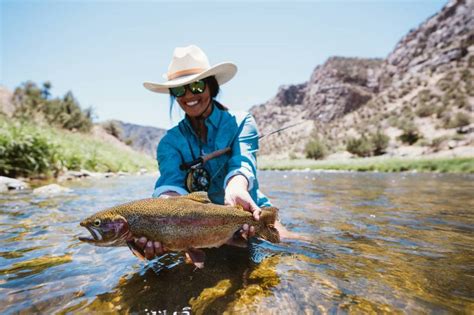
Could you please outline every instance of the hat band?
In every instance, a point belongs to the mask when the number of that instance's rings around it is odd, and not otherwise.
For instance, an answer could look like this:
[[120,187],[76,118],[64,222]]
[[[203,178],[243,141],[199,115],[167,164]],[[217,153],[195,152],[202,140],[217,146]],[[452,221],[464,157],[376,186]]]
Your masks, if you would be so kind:
[[187,69],[179,71],[169,74],[167,74],[168,80],[172,80],[178,77],[188,75],[201,73],[207,69],[201,68],[190,68],[192,69]]

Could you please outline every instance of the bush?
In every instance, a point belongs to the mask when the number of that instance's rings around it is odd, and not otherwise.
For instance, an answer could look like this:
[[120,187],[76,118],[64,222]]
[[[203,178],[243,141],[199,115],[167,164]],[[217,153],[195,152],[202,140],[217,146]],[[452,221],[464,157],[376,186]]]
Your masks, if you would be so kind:
[[471,119],[469,115],[464,112],[457,112],[455,116],[453,117],[449,117],[447,116],[444,122],[446,128],[458,128],[469,125]]
[[123,132],[121,128],[116,122],[112,121],[107,121],[102,124],[102,126],[107,133],[111,135],[120,140],[122,137]]
[[445,141],[449,140],[449,137],[445,136],[441,136],[433,139],[432,140],[430,144],[430,145],[433,149],[436,152],[442,149],[442,145]]
[[373,147],[373,155],[380,155],[385,153],[386,149],[388,146],[390,138],[382,132],[379,131],[370,137]]
[[327,152],[327,150],[326,146],[323,142],[318,139],[313,139],[306,144],[305,151],[306,157],[312,159],[322,159],[326,156]]
[[352,138],[347,141],[346,150],[349,152],[358,156],[365,157],[384,154],[389,143],[390,138],[381,131],[378,131],[374,134],[369,134],[368,137],[364,135],[358,139]]
[[374,148],[372,144],[366,137],[362,136],[362,137],[357,139],[353,138],[349,139],[346,146],[346,150],[351,153],[362,157],[366,157],[371,156],[374,150]]
[[418,117],[428,117],[432,115],[436,112],[436,107],[426,104],[423,103],[418,109],[417,107],[416,113]]
[[416,126],[412,123],[403,126],[403,133],[397,138],[404,143],[411,145],[417,142],[422,137],[419,131]]
[[429,102],[433,96],[432,95],[430,90],[426,89],[424,89],[419,92],[417,96],[419,101],[419,102],[424,103]]
[[61,163],[57,148],[54,144],[50,143],[46,138],[34,133],[31,134],[20,128],[14,127],[8,130],[6,129],[0,133],[0,174],[11,177],[26,176],[48,175],[52,172],[56,172],[60,169]]

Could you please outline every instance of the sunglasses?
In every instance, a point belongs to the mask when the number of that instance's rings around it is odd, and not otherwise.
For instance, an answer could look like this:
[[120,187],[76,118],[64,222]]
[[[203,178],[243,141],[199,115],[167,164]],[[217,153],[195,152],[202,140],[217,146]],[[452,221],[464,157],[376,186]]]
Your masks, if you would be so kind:
[[171,88],[169,89],[171,94],[172,95],[176,97],[181,97],[185,95],[186,93],[186,87],[190,90],[192,94],[200,94],[204,92],[206,85],[205,81],[201,80],[194,82],[187,85],[176,87]]

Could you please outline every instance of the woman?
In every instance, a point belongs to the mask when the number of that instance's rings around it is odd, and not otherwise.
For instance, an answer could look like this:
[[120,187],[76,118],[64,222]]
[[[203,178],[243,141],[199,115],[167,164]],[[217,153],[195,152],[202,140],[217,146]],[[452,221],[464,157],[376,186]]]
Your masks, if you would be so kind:
[[[173,196],[186,194],[194,190],[208,190],[209,198],[215,203],[233,205],[242,205],[245,210],[252,212],[255,219],[259,220],[260,207],[271,206],[269,200],[260,192],[256,172],[256,152],[258,148],[258,131],[253,117],[247,113],[234,113],[215,100],[221,85],[229,81],[237,73],[237,67],[228,61],[211,67],[205,54],[198,46],[176,47],[167,73],[163,76],[168,80],[163,83],[144,82],[144,87],[154,92],[170,94],[172,105],[175,99],[187,116],[178,125],[168,131],[159,144],[157,154],[159,164],[160,176],[155,186],[153,197],[165,198]],[[160,243],[142,238],[135,242],[143,249],[148,260],[164,252]],[[202,167],[192,168],[192,162],[202,156],[229,147],[231,153],[223,154],[208,161]],[[242,237],[246,239],[254,235],[254,228],[244,225],[242,229]]]

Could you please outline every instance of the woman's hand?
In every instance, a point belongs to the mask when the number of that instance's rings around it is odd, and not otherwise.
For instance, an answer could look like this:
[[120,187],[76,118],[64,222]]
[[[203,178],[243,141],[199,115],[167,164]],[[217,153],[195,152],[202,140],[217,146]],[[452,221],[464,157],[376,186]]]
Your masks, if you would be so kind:
[[135,242],[136,246],[143,250],[146,259],[150,260],[165,253],[165,250],[161,243],[156,241],[147,240],[146,236],[141,238],[135,239]]
[[[231,177],[227,184],[225,191],[225,204],[233,206],[237,205],[241,205],[244,209],[252,213],[255,220],[259,220],[261,210],[255,203],[247,190],[248,186],[248,182],[245,176],[241,175],[237,175],[232,177]],[[245,223],[240,231],[241,235],[245,240],[255,235],[255,230],[254,226],[249,226]]]

